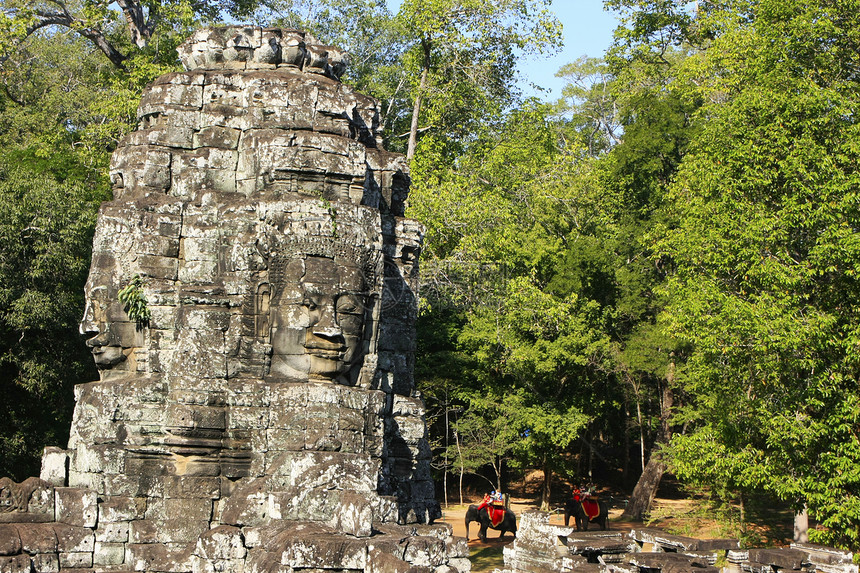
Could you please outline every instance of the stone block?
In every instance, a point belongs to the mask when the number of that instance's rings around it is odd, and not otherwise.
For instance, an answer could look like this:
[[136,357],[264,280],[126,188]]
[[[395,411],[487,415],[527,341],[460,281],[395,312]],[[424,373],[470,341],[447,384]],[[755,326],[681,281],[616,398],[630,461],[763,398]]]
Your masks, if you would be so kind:
[[135,571],[190,571],[193,547],[185,544],[127,544],[128,551],[126,565]]
[[367,548],[365,542],[347,537],[331,535],[310,535],[306,537],[294,533],[285,540],[281,556],[281,565],[288,565],[294,569],[306,568],[317,569],[364,569],[367,563]]
[[201,498],[216,499],[220,497],[221,493],[221,479],[217,477],[168,476],[164,476],[164,497],[169,498]]
[[129,541],[129,522],[126,521],[113,523],[108,523],[99,520],[98,528],[95,532],[95,541],[105,543],[124,543]]
[[414,536],[407,539],[404,555],[404,559],[414,566],[425,567],[436,567],[442,565],[447,559],[445,542],[434,537]]
[[52,525],[56,535],[57,543],[57,550],[60,552],[71,553],[86,552],[93,553],[95,539],[93,530],[85,527],[79,527],[58,523]]
[[237,129],[219,126],[208,126],[203,128],[194,135],[194,147],[214,147],[224,149],[236,149],[242,132]]
[[31,558],[32,570],[36,573],[59,573],[59,560],[57,552],[51,553],[41,553],[32,555]]
[[337,530],[356,537],[369,537],[372,532],[372,525],[374,514],[374,504],[373,496],[348,492],[344,492],[336,509],[332,525]]
[[98,566],[115,566],[123,564],[125,560],[125,543],[114,543],[102,542],[96,541],[93,556],[93,565]]
[[209,530],[202,534],[197,541],[195,555],[208,560],[220,560],[243,559],[247,554],[242,533],[238,527],[221,525]]
[[94,491],[103,491],[103,486],[105,477],[104,474],[98,473],[82,472],[70,470],[68,479],[69,487],[80,489],[86,489]]
[[69,457],[69,452],[60,448],[52,446],[44,447],[42,458],[40,478],[54,486],[61,487],[66,485],[68,471]]
[[146,498],[141,497],[119,496],[105,496],[102,501],[98,503],[99,511],[99,520],[106,523],[127,522],[136,519],[142,518],[146,509]]
[[14,555],[20,552],[22,548],[22,545],[17,526],[10,524],[0,524],[0,556],[5,556]]
[[147,520],[162,520],[172,519],[176,516],[182,516],[184,519],[194,521],[207,521],[211,519],[212,515],[212,500],[208,498],[201,499],[193,498],[151,498],[147,504],[145,516]]
[[130,532],[130,542],[135,543],[194,543],[200,535],[209,529],[209,520],[191,520],[180,518],[173,518],[164,520],[139,520],[132,522]]
[[301,487],[309,489],[337,484],[339,488],[367,492],[375,491],[377,480],[379,462],[366,455],[335,452],[284,452],[273,459],[267,470],[277,480],[279,485],[286,487]]
[[32,571],[30,559],[29,555],[14,555],[12,556],[0,556],[0,573],[29,573]]
[[408,573],[412,565],[409,563],[389,553],[372,548],[369,552],[366,573]]
[[447,543],[447,553],[449,557],[460,558],[468,558],[469,556],[468,540],[464,537],[452,537]]
[[[57,553],[58,543],[56,534],[53,523],[34,524],[18,525],[18,534],[20,538],[22,551],[30,554],[53,553]],[[4,538],[4,534],[0,532],[0,546]]]
[[90,552],[61,552],[58,554],[60,569],[89,568],[93,566],[93,554],[91,550]]
[[74,526],[92,528],[96,526],[98,515],[97,491],[90,489],[67,487],[59,487],[55,489],[56,521]]
[[800,570],[808,557],[807,553],[799,549],[780,548],[778,549],[749,549],[749,561],[752,563],[757,563],[765,565],[770,565],[780,569],[793,570]]

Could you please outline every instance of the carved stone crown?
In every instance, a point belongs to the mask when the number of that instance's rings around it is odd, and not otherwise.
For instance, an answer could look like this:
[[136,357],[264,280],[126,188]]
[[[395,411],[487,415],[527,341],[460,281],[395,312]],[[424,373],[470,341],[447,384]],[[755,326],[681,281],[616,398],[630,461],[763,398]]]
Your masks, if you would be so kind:
[[294,29],[264,28],[249,26],[228,26],[200,29],[176,49],[186,70],[201,69],[271,69],[279,67],[288,67],[338,80],[346,70],[348,63],[348,54],[339,48],[320,44],[310,33]]

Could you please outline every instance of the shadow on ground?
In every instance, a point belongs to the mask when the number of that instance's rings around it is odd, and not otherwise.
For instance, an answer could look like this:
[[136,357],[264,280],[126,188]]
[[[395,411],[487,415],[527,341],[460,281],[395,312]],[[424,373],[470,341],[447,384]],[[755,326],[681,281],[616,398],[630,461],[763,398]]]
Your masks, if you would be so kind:
[[472,566],[472,572],[477,573],[490,572],[496,569],[501,569],[504,567],[503,554],[503,546],[514,541],[509,536],[502,540],[496,539],[488,539],[486,543],[476,542],[470,545],[470,559]]

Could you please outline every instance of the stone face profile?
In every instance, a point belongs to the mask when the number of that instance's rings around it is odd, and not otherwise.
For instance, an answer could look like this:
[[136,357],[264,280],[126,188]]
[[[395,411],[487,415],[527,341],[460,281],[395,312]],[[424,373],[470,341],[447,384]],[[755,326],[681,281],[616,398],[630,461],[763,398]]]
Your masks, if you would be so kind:
[[[469,570],[465,541],[452,538],[450,526],[430,524],[440,514],[431,478],[423,406],[413,383],[418,258],[422,226],[403,217],[409,182],[406,161],[380,146],[377,103],[340,83],[347,55],[297,30],[229,27],[199,30],[179,50],[187,71],[162,76],[144,91],[138,112],[139,126],[120,143],[110,166],[115,198],[100,208],[81,328],[99,369],[101,380],[76,386],[76,405],[68,449],[46,449],[41,477],[18,484],[0,480],[0,525],[15,523],[16,551],[0,552],[0,565],[23,571],[94,570],[175,571],[410,570],[447,572]],[[120,292],[144,302],[145,317],[121,299]],[[67,541],[20,545],[32,536]]]

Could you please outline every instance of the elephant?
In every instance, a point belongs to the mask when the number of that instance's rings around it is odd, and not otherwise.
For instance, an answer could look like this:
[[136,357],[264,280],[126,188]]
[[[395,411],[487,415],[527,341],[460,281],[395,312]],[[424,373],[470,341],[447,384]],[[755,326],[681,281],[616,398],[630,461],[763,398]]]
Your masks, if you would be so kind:
[[510,531],[515,538],[517,529],[516,524],[516,518],[514,512],[509,509],[505,509],[505,515],[501,522],[497,525],[493,525],[490,518],[487,505],[483,504],[479,506],[474,504],[469,506],[466,512],[465,517],[466,537],[469,538],[469,529],[470,523],[474,521],[479,522],[480,526],[478,536],[482,542],[486,542],[487,538],[487,527],[501,531],[499,538],[504,536],[507,531]]
[[[576,529],[586,531],[590,522],[596,523],[600,526],[601,530],[607,530],[608,505],[605,501],[599,500],[586,500],[579,491],[574,491],[573,497],[565,503],[564,516],[564,522],[565,526],[569,526],[570,517],[573,516],[575,521]],[[597,503],[598,515],[589,518],[583,503]]]

